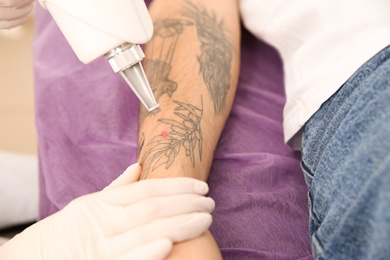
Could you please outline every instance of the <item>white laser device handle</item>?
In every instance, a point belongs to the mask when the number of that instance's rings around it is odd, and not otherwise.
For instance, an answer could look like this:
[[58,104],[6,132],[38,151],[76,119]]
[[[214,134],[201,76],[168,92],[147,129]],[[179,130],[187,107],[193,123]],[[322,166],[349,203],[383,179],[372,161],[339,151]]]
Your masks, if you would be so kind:
[[[115,72],[119,72],[148,110],[158,107],[140,62],[144,57],[142,50],[137,44],[143,44],[149,41],[153,34],[153,24],[147,8],[143,0],[39,0],[42,6],[47,9],[62,32],[80,61],[87,64],[102,56],[106,56]],[[121,54],[121,50],[126,51]]]

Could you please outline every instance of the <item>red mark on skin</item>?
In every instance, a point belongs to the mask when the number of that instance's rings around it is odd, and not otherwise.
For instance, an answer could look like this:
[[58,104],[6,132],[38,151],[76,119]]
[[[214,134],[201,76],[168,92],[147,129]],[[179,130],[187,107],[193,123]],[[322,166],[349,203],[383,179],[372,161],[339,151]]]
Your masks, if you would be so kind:
[[168,132],[164,131],[161,132],[161,137],[166,138],[168,137]]

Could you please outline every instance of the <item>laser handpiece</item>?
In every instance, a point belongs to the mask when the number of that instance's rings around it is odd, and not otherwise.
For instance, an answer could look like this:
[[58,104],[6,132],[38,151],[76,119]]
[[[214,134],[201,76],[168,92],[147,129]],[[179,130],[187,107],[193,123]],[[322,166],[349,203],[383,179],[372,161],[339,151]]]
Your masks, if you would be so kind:
[[122,77],[130,87],[139,99],[147,109],[148,111],[152,111],[159,106],[156,101],[147,79],[141,63],[142,59],[144,58],[144,54],[142,50],[139,45],[128,44],[124,44],[112,50],[107,54],[105,56],[115,73],[119,72]]
[[47,9],[62,32],[77,56],[83,63],[87,64],[103,56],[107,59],[115,73],[119,73],[149,112],[159,106],[155,99],[141,64],[141,62],[145,56],[139,44],[143,44],[147,42],[151,39],[153,32],[153,24],[149,13],[143,0],[39,0],[42,6]]

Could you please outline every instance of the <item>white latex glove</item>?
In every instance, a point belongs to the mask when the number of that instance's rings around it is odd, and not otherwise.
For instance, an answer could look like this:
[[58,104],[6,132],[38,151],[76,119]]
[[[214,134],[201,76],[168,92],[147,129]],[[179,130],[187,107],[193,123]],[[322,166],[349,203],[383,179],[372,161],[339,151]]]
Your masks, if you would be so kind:
[[28,14],[33,10],[33,4],[34,0],[0,0],[0,29],[10,29],[20,25],[26,22]]
[[163,259],[170,253],[173,243],[197,237],[207,230],[212,220],[210,213],[214,208],[214,201],[203,196],[209,191],[206,183],[188,178],[169,178],[145,180],[129,184],[139,179],[141,167],[136,164],[128,168],[123,175],[102,191],[77,198],[62,210],[51,216],[33,225],[12,239],[0,248],[0,259],[30,259],[70,259],[74,260],[101,259]]

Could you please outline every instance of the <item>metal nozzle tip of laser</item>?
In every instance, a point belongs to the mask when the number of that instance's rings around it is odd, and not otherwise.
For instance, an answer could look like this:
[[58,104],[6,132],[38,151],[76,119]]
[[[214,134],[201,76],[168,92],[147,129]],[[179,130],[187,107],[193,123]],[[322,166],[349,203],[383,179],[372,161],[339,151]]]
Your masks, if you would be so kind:
[[125,69],[120,72],[121,75],[136,95],[143,104],[148,111],[151,111],[157,108],[160,105],[156,101],[150,86],[140,62],[138,62],[133,65]]

